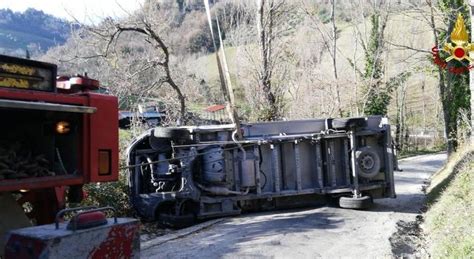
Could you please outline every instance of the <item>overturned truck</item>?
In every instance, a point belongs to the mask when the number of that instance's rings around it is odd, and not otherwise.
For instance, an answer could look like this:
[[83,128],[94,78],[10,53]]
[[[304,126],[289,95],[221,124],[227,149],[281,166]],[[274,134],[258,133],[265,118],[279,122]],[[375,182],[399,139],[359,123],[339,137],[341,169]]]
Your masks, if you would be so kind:
[[[365,118],[322,119],[241,124],[240,132],[236,132],[234,125],[222,125],[167,128],[157,127],[147,131],[136,139],[128,148],[129,184],[131,201],[139,216],[147,220],[157,220],[163,224],[178,227],[192,224],[196,220],[239,214],[244,211],[253,211],[318,204],[338,198],[340,208],[364,209],[369,208],[375,198],[395,198],[393,173],[394,163],[393,147],[391,143],[390,126],[385,118],[378,116],[372,116]],[[241,133],[242,138],[236,139],[236,133]]]

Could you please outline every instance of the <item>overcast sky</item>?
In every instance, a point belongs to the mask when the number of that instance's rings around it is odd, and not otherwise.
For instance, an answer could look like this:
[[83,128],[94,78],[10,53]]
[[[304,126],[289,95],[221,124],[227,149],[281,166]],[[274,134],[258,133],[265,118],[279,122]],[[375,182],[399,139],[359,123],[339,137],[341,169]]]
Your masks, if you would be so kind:
[[49,14],[69,20],[73,20],[70,14],[77,18],[79,21],[89,23],[91,19],[94,23],[99,21],[106,16],[119,17],[126,15],[124,9],[130,12],[137,9],[144,0],[0,0],[0,9],[8,8],[14,11],[23,11],[31,7],[42,11]]

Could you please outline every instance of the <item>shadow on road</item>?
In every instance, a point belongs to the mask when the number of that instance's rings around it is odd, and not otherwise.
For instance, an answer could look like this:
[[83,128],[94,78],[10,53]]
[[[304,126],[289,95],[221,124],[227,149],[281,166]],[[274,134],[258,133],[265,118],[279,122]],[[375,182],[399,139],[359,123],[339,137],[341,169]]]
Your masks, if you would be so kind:
[[[240,217],[240,219],[227,222],[222,225],[219,230],[219,234],[215,234],[209,237],[212,239],[212,246],[223,248],[219,253],[224,254],[231,254],[240,248],[235,244],[244,245],[252,245],[253,242],[264,239],[268,237],[286,235],[311,231],[318,229],[328,230],[337,228],[344,224],[344,219],[337,217],[332,213],[316,212],[312,209],[308,209],[287,211],[278,211],[250,214]],[[272,241],[276,243],[274,244],[270,240],[268,244],[277,246],[280,245],[279,241]],[[246,233],[243,235],[236,235],[235,232]]]
[[[156,258],[156,253],[161,253],[159,257],[168,258],[192,258],[198,255],[207,259],[214,258],[220,258],[224,255],[238,254],[240,250],[263,245],[274,247],[281,246],[281,236],[285,236],[299,233],[302,237],[309,236],[304,233],[318,229],[331,231],[336,229],[345,224],[345,220],[332,213],[321,212],[315,211],[313,206],[312,208],[288,210],[282,211],[274,211],[258,213],[252,213],[233,218],[220,223],[218,228],[212,228],[206,231],[206,235],[200,235],[197,232],[195,238],[187,239],[186,244],[181,244],[187,249],[177,249],[177,241],[173,241],[162,244],[158,250],[151,249],[143,251],[142,258]],[[249,253],[246,253],[246,256],[254,257]],[[255,255],[255,257],[261,257],[263,254]]]

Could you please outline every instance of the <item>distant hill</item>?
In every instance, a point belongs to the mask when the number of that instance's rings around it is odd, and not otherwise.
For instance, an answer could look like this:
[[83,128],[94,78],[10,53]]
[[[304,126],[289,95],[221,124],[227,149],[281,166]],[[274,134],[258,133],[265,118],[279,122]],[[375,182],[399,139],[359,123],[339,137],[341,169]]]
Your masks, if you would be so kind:
[[9,9],[0,9],[0,54],[20,56],[25,56],[27,48],[30,54],[40,54],[45,52],[51,47],[63,44],[69,36],[71,28],[71,24],[64,20],[35,9],[30,8],[22,12],[14,12]]

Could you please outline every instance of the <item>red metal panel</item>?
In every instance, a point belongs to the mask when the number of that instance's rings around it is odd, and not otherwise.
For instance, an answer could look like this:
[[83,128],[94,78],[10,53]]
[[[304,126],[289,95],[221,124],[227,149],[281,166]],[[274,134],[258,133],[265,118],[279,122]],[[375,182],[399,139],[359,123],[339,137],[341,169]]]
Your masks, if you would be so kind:
[[107,238],[98,246],[89,253],[88,257],[100,259],[105,258],[131,258],[139,254],[136,247],[134,248],[137,244],[136,240],[138,235],[139,228],[138,224],[130,227],[116,226],[112,227],[108,233]]
[[[112,96],[94,93],[85,93],[89,101],[88,105],[97,108],[97,111],[93,114],[85,115],[89,117],[88,125],[89,123],[88,142],[88,152],[87,156],[89,161],[88,169],[89,177],[89,181],[93,182],[112,181],[118,180],[118,151],[118,137],[118,122],[117,118],[118,110],[118,102],[116,97]],[[99,150],[109,150],[111,154],[111,174],[107,175],[99,175]]]
[[[82,106],[87,105],[87,97],[76,95],[68,95],[49,92],[43,92],[15,89],[0,88],[0,99],[47,102],[53,103],[75,105],[80,105]],[[47,188],[57,186],[62,186],[82,184],[85,182],[83,176],[54,176],[52,177],[40,177],[21,179],[4,180],[0,181],[0,191],[13,191],[23,189],[36,189]]]
[[69,95],[47,92],[41,92],[24,90],[16,89],[6,89],[0,88],[0,98],[4,99],[21,100],[42,101],[46,102],[66,104],[77,105],[85,105],[87,100],[83,96],[75,95]]
[[[84,114],[82,144],[79,151],[80,157],[78,158],[80,162],[79,172],[82,172],[83,176],[61,176],[6,180],[0,181],[0,191],[12,191],[22,189],[37,189],[57,186],[80,185],[91,181],[95,182],[104,181],[114,181],[118,179],[118,120],[116,119],[118,112],[118,103],[116,97],[93,93],[83,93],[75,95],[46,92],[42,92],[14,89],[4,89],[0,88],[0,99],[5,99],[31,101],[37,101],[66,104],[97,107],[97,111],[93,114]],[[111,175],[98,176],[98,165],[99,149],[111,150]]]
[[47,188],[57,186],[62,186],[82,184],[85,182],[82,176],[46,176],[44,177],[39,177],[22,179],[18,179],[4,180],[0,181],[0,191],[13,191],[23,189],[34,189]]

